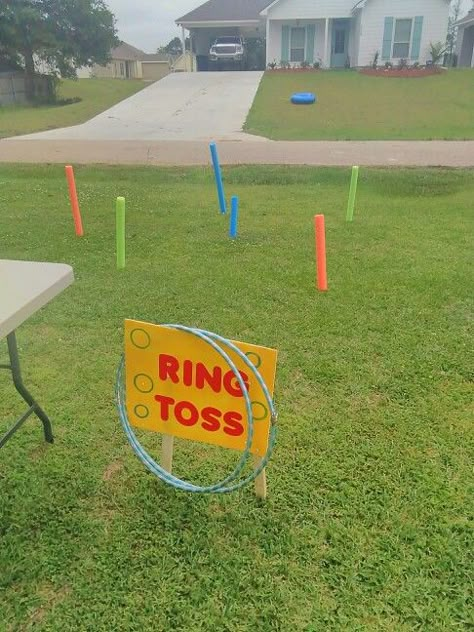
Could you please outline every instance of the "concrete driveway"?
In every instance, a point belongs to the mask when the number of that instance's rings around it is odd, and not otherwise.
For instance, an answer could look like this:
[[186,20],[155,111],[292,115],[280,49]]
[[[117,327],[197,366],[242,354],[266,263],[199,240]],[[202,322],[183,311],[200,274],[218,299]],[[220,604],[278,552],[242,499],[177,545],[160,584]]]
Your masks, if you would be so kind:
[[120,140],[124,141],[193,140],[263,140],[246,134],[241,131],[263,75],[263,72],[202,72],[198,73],[175,73],[168,76],[81,125],[28,135],[21,138],[61,140]]

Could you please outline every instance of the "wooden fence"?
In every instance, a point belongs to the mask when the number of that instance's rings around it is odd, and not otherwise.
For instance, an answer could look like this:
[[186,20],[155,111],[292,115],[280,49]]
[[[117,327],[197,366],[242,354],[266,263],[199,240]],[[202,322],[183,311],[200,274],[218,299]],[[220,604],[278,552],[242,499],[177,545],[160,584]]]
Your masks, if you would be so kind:
[[[26,98],[24,72],[0,72],[0,105],[11,105],[25,103]],[[36,96],[45,101],[51,100],[54,95],[53,82],[51,77],[44,75],[39,75],[35,77]]]

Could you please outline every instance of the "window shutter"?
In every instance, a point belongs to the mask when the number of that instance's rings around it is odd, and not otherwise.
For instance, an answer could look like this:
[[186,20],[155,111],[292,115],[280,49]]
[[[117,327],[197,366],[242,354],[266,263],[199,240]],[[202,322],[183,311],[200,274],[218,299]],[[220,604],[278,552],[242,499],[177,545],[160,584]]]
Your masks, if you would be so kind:
[[305,60],[310,63],[314,63],[314,53],[315,31],[315,24],[311,24],[306,26],[306,43]]
[[411,60],[418,60],[420,53],[421,41],[423,25],[423,16],[416,16],[414,22],[414,26],[412,39],[411,56]]
[[382,52],[382,59],[391,59],[392,55],[392,45],[393,29],[394,17],[385,17],[384,30]]
[[290,30],[290,26],[284,25],[286,26],[282,26],[281,39],[281,61],[285,62],[289,62],[289,50]]

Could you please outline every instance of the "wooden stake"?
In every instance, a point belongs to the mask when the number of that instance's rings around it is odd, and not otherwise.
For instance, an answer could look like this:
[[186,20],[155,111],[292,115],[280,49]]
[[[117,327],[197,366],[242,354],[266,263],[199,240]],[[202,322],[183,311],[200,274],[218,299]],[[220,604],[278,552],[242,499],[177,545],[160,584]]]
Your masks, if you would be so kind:
[[[258,498],[265,500],[267,496],[266,468],[260,473],[255,480],[255,493]],[[256,468],[261,465],[262,459],[258,455],[253,455],[253,459],[254,467]]]
[[162,435],[162,448],[161,465],[163,469],[172,474],[173,449],[174,447],[174,437],[170,435]]

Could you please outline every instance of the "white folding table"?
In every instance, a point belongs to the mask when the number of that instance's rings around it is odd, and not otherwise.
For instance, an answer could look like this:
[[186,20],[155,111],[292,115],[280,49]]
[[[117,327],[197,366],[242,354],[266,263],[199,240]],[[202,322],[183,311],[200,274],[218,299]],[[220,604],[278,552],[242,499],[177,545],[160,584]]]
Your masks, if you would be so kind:
[[29,406],[28,410],[19,418],[12,427],[0,440],[0,449],[33,413],[39,418],[43,425],[45,439],[49,444],[53,442],[51,422],[38,403],[25,387],[22,378],[15,331],[21,324],[75,281],[71,266],[63,264],[6,260],[0,259],[0,341],[6,336],[10,363],[6,364],[0,364],[0,369],[5,369],[11,372],[15,388]]

